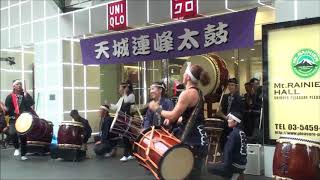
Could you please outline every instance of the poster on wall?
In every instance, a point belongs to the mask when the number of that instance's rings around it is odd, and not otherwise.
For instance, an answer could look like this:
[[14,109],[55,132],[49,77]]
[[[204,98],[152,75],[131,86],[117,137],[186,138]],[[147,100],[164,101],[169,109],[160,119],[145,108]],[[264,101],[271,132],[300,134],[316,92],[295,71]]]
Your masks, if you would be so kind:
[[314,19],[303,20],[292,23],[288,23],[288,26],[284,23],[263,26],[263,39],[265,46],[264,64],[266,69],[265,77],[268,83],[267,94],[267,105],[268,112],[266,112],[268,117],[267,131],[266,133],[270,140],[277,140],[282,134],[300,136],[312,140],[320,140],[320,18],[312,18]]

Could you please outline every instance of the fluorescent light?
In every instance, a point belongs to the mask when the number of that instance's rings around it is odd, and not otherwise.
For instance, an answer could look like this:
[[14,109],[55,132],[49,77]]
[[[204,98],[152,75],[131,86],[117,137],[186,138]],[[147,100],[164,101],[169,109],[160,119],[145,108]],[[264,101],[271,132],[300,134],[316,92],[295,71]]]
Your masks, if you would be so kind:
[[235,57],[233,56],[230,58],[235,59]]
[[246,61],[244,59],[240,59],[241,62]]
[[249,50],[253,51],[256,49],[252,48]]

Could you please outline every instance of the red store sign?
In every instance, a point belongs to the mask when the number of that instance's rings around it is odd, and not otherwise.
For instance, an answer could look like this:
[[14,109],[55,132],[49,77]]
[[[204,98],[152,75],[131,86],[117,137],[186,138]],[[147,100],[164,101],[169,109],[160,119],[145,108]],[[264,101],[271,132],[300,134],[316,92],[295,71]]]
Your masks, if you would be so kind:
[[171,18],[175,20],[191,18],[192,17],[196,17],[198,13],[198,0],[171,0]]
[[127,4],[126,0],[121,0],[119,1],[118,1],[107,4],[107,26],[108,30],[122,30],[127,28]]

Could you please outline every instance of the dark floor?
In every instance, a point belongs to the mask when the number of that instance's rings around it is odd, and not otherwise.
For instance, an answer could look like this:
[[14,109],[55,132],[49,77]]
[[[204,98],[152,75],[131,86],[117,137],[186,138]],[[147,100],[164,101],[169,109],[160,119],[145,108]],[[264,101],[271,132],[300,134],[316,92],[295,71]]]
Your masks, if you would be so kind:
[[[0,180],[19,180],[23,179],[38,180],[54,180],[58,179],[71,180],[78,180],[82,179],[89,180],[125,180],[129,179],[134,180],[151,180],[155,178],[134,160],[125,163],[118,161],[121,157],[121,153],[119,150],[116,157],[107,159],[101,159],[94,157],[93,153],[89,150],[89,154],[93,158],[78,162],[68,162],[56,160],[52,160],[49,156],[28,156],[28,161],[21,161],[19,158],[13,157],[13,148],[1,149],[1,171]],[[245,180],[264,180],[271,179],[261,176],[255,176],[245,175]],[[202,179],[217,179],[213,176],[209,175]]]

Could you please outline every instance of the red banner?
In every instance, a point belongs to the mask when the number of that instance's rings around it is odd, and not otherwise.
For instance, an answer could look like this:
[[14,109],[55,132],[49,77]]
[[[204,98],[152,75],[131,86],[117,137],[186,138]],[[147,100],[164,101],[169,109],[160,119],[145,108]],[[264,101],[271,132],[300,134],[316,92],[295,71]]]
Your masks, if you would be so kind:
[[114,2],[108,4],[107,7],[107,19],[108,30],[122,30],[127,28],[127,5],[126,0],[122,0]]
[[171,18],[175,20],[193,18],[191,17],[196,17],[198,13],[198,0],[171,0]]

